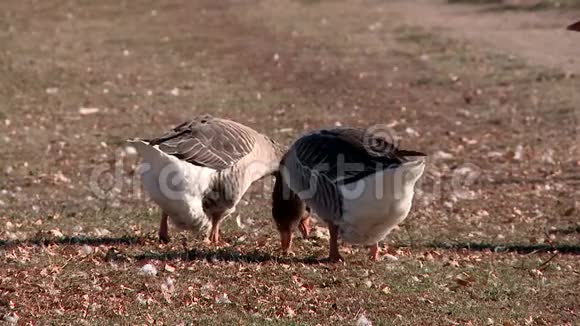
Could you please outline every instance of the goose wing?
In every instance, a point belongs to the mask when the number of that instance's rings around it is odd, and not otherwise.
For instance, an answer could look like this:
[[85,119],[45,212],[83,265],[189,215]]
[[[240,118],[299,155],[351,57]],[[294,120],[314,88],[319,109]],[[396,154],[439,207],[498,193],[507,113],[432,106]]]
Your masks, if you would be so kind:
[[361,128],[337,128],[335,129],[321,130],[303,137],[295,142],[285,161],[292,176],[290,180],[291,188],[300,194],[302,198],[308,201],[319,215],[332,219],[339,219],[342,215],[342,199],[339,187],[359,180],[384,169],[397,167],[415,156],[426,156],[419,152],[400,150],[386,139],[380,135]]
[[307,169],[316,171],[332,182],[346,184],[354,182],[378,171],[389,168],[394,168],[415,157],[425,156],[424,153],[399,149],[381,135],[361,128],[335,128],[337,129],[322,130],[303,137],[294,144],[295,152],[300,163]]
[[256,143],[256,132],[250,128],[232,121],[205,115],[183,123],[160,137],[154,139],[148,140],[149,144],[153,146],[158,145],[160,150],[168,154],[195,165],[211,168],[217,170],[221,170],[232,166],[245,156],[251,153]]

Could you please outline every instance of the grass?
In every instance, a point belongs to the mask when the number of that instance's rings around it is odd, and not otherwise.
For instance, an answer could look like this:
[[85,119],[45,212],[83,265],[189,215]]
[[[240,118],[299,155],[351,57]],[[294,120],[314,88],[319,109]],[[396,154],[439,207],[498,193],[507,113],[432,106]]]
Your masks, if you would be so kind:
[[[187,324],[300,325],[353,324],[363,316],[377,325],[427,325],[431,324],[516,325],[572,324],[577,318],[578,243],[580,239],[574,206],[574,178],[567,140],[575,130],[572,108],[576,102],[577,81],[511,57],[442,36],[383,14],[389,4],[336,1],[229,3],[170,1],[163,5],[143,0],[120,8],[112,1],[69,5],[70,19],[58,9],[8,0],[3,23],[18,27],[0,55],[3,73],[0,78],[1,120],[10,119],[12,124],[0,130],[0,142],[10,139],[0,150],[2,169],[0,200],[0,317],[20,316],[20,323],[61,324]],[[295,240],[295,256],[282,257],[278,252],[279,239],[270,218],[268,181],[254,186],[238,207],[241,224],[232,216],[225,223],[222,236],[232,245],[221,248],[208,247],[192,235],[171,230],[172,242],[164,246],[156,240],[158,214],[134,177],[137,159],[120,148],[124,138],[153,135],[190,116],[205,112],[236,119],[287,143],[303,131],[323,126],[389,123],[405,143],[426,151],[434,156],[421,188],[430,196],[418,197],[410,217],[381,244],[389,254],[376,264],[367,260],[365,247],[342,245],[346,264],[320,264],[329,247],[324,235]],[[476,192],[476,200],[461,199],[452,184],[458,169],[477,165],[482,176],[464,189]],[[118,189],[99,199],[87,183],[97,166],[106,168],[101,183],[120,175]],[[80,106],[98,107],[99,113],[83,116],[77,113]],[[553,149],[557,164],[543,162],[544,149]],[[512,152],[522,143],[526,160],[512,160]],[[155,265],[157,276],[142,275],[144,264]],[[452,158],[436,159],[436,151],[447,151]],[[111,28],[110,19],[120,17],[126,22]],[[48,94],[45,88],[58,86],[58,94]],[[422,136],[409,136],[408,127]],[[47,31],[61,30],[56,37]]]

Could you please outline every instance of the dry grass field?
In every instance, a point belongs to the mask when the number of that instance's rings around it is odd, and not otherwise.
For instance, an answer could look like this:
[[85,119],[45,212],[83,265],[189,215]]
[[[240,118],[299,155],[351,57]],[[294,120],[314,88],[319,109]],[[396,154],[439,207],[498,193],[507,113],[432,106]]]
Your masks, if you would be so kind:
[[[140,0],[129,1],[3,0],[0,6],[0,323],[46,325],[222,325],[580,325],[580,151],[579,140],[580,34],[563,30],[580,15],[574,2],[500,1],[491,5],[470,4],[475,1],[282,0],[278,1]],[[328,252],[326,228],[319,223],[311,239],[297,239],[293,258],[278,255],[279,238],[270,215],[270,179],[253,186],[226,225],[222,236],[232,245],[216,250],[191,235],[170,229],[172,240],[167,246],[157,243],[158,211],[143,192],[135,170],[139,160],[123,143],[128,138],[154,136],[185,120],[203,112],[240,121],[286,144],[305,131],[321,127],[389,125],[404,146],[428,152],[429,163],[409,218],[382,243],[385,255],[379,262],[369,262],[364,248],[342,245],[345,264],[318,263]],[[157,275],[143,275],[142,265],[155,265]]]

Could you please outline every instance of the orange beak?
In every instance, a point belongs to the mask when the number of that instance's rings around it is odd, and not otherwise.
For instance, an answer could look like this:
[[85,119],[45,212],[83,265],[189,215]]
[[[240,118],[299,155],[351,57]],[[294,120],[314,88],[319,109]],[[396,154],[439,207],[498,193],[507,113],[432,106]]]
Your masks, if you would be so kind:
[[283,253],[288,253],[292,245],[292,232],[290,231],[282,231],[280,232],[281,236],[281,249]]
[[303,238],[307,238],[309,235],[311,230],[311,226],[310,215],[306,215],[300,222],[298,226],[299,229],[302,234]]

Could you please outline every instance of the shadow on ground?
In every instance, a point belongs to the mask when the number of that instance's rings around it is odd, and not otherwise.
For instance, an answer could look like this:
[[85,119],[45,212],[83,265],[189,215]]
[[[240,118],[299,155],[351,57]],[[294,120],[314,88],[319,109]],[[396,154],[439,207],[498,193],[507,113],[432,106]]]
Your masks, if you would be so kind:
[[211,262],[215,261],[236,262],[259,263],[269,262],[286,263],[318,264],[325,262],[325,259],[318,259],[314,257],[309,257],[301,258],[295,257],[274,255],[256,250],[251,252],[243,253],[238,251],[233,247],[229,247],[214,250],[208,249],[196,249],[180,251],[172,251],[160,253],[149,252],[132,255],[129,257],[138,260],[158,260],[162,261],[179,259],[184,261],[203,260]]
[[[164,252],[143,252],[132,254],[126,253],[114,247],[109,249],[105,257],[106,260],[128,261],[133,260],[156,260],[161,261],[176,260],[191,261],[200,260],[212,262],[216,261],[258,263],[270,262],[287,263],[317,264],[326,262],[326,260],[310,256],[301,258],[297,257],[273,255],[256,250],[250,252],[242,253],[234,246],[216,249],[195,248],[190,250],[171,250]],[[428,244],[422,247],[427,248],[450,250],[489,251],[497,253],[506,253],[511,252],[521,254],[529,254],[545,252],[556,252],[564,254],[580,255],[580,245],[568,244],[521,244],[513,243],[503,244],[463,242],[453,243],[436,242]],[[53,238],[49,239],[41,238],[21,240],[0,240],[0,250],[16,246],[36,245],[40,246],[57,245],[86,245],[90,246],[109,245],[144,245],[154,239],[146,237],[125,236],[121,237],[73,237]]]
[[566,244],[509,244],[478,243],[461,242],[457,243],[431,243],[426,246],[430,248],[450,250],[454,250],[465,249],[471,251],[482,251],[489,250],[498,253],[503,253],[512,252],[522,254],[528,254],[542,252],[547,252],[556,251],[563,254],[580,254],[580,245]]
[[[256,250],[251,252],[243,253],[236,250],[235,246],[226,248],[212,249],[171,250],[164,252],[144,252],[133,254],[128,254],[117,248],[113,247],[109,249],[105,256],[105,260],[115,260],[119,261],[128,260],[156,260],[163,261],[180,259],[184,261],[205,260],[210,262],[215,261],[260,263],[267,262],[317,264],[326,261],[323,259],[318,259],[314,257],[298,258],[287,256],[275,256],[262,252]],[[5,249],[18,246],[29,246],[34,245],[38,246],[61,245],[86,245],[91,246],[110,245],[115,246],[144,245],[156,241],[156,239],[145,237],[126,236],[118,237],[92,237],[72,236],[74,237],[50,238],[39,238],[20,240],[0,240],[0,249]]]
[[48,246],[49,245],[87,245],[91,246],[108,245],[143,245],[148,238],[142,237],[127,236],[117,237],[96,237],[74,236],[70,237],[66,237],[54,238],[42,238],[44,237],[21,240],[0,240],[0,249],[17,246],[38,245]]

